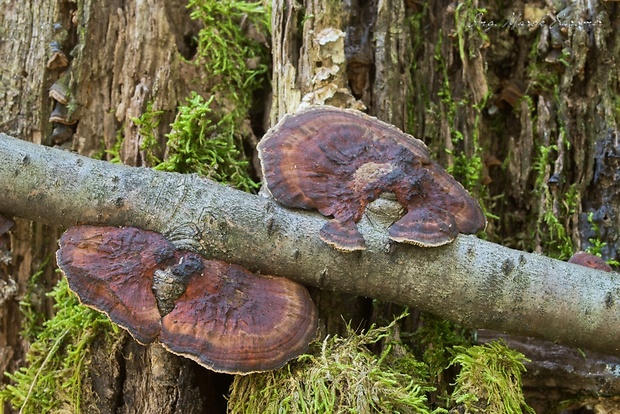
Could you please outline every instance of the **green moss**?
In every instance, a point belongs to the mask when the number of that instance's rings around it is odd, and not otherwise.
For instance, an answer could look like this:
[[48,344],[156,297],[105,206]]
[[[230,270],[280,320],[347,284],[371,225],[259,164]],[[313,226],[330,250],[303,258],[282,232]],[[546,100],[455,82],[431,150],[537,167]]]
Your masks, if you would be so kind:
[[[32,343],[26,357],[26,365],[13,374],[5,373],[12,382],[0,391],[0,407],[6,400],[17,410],[25,414],[30,413],[37,414],[62,411],[80,414],[83,392],[82,384],[88,372],[88,358],[89,346],[100,332],[119,333],[119,330],[103,315],[80,304],[78,299],[69,289],[64,277],[48,295],[54,299],[55,303],[54,307],[56,314],[50,319],[44,322],[42,329]],[[112,338],[116,335],[108,335]]]
[[[220,78],[217,89],[226,90],[239,94],[236,98],[242,103],[249,104],[251,99],[251,93],[262,85],[261,77],[267,73],[268,54],[266,48],[256,40],[246,35],[245,29],[252,26],[258,35],[267,36],[270,28],[270,9],[260,2],[252,2],[233,0],[218,1],[214,0],[189,0],[188,6],[191,10],[191,18],[203,22],[204,27],[198,34],[198,64],[205,67],[210,78]],[[243,91],[250,91],[249,96]]]
[[43,299],[40,291],[41,291],[39,284],[41,278],[44,274],[44,269],[49,265],[49,257],[42,264],[36,272],[28,280],[26,291],[19,303],[20,311],[22,315],[22,320],[20,334],[26,341],[32,342],[42,330],[42,325],[46,318],[44,313],[35,309],[42,308],[41,303]]
[[167,135],[170,154],[168,158],[153,167],[158,170],[186,173],[197,173],[219,182],[229,183],[241,190],[250,191],[257,189],[259,185],[251,179],[248,173],[248,160],[239,148],[241,143],[235,132],[236,128],[235,119],[226,116],[218,119],[218,115],[211,107],[214,101],[214,96],[207,100],[193,92],[184,105],[180,107],[175,121],[171,126],[173,131]]
[[123,129],[122,125],[117,132],[114,146],[110,150],[105,150],[105,154],[109,156],[108,162],[119,164],[123,163],[122,162],[120,152],[124,139],[123,133]]
[[[269,8],[260,3],[231,0],[222,1],[208,0],[190,0],[188,6],[191,10],[191,18],[202,22],[204,26],[197,35],[197,57],[191,62],[200,67],[205,88],[210,91],[203,96],[193,91],[179,107],[175,121],[170,125],[171,131],[167,136],[168,157],[161,161],[155,154],[159,149],[154,136],[162,111],[155,109],[152,104],[147,105],[144,113],[135,121],[143,138],[142,145],[148,163],[158,170],[186,173],[196,173],[217,181],[230,184],[243,191],[254,191],[260,187],[251,177],[248,159],[243,151],[243,137],[249,133],[243,123],[248,119],[255,92],[264,86],[267,76],[269,55],[266,46],[256,39],[268,36],[270,17]],[[254,36],[247,36],[249,30]]]
[[[297,361],[278,371],[235,377],[229,399],[229,413],[395,413],[431,413],[448,412],[442,409],[433,411],[429,408],[426,393],[434,389],[429,383],[426,365],[418,361],[409,353],[403,354],[401,344],[392,340],[396,320],[386,327],[372,327],[364,334],[356,334],[349,328],[348,337],[328,336],[322,343],[314,343],[311,354],[300,356]],[[378,356],[370,352],[368,346],[384,341],[383,352]]]
[[140,150],[144,151],[147,165],[152,166],[161,163],[161,160],[157,157],[156,153],[160,150],[159,145],[155,137],[155,132],[161,121],[161,115],[165,112],[162,110],[155,110],[153,101],[148,101],[145,110],[139,118],[132,118],[132,122],[138,127],[138,132],[142,138]]
[[[447,370],[456,354],[455,347],[472,347],[473,331],[465,329],[454,323],[424,312],[420,318],[420,326],[412,336],[412,343],[417,351],[421,356],[421,360],[426,366],[429,373],[429,381],[436,389],[431,393],[433,401],[436,401],[446,408],[449,404],[454,372]],[[403,339],[408,335],[401,333]]]
[[472,413],[498,413],[509,414],[534,413],[534,410],[525,403],[522,388],[521,375],[525,370],[524,362],[529,362],[521,353],[510,349],[501,341],[495,341],[484,345],[467,348],[456,348],[461,352],[453,359],[452,364],[460,366],[460,371],[457,376],[453,396],[455,403],[465,407],[465,412]]
[[563,260],[567,259],[573,254],[573,242],[566,229],[568,221],[574,212],[576,200],[575,189],[570,187],[566,194],[564,201],[558,199],[563,195],[558,189],[552,191],[546,181],[549,176],[553,163],[552,156],[558,150],[556,145],[542,146],[538,148],[538,154],[532,166],[535,178],[534,191],[541,199],[541,209],[536,222],[534,233],[534,240],[537,240],[546,255]]

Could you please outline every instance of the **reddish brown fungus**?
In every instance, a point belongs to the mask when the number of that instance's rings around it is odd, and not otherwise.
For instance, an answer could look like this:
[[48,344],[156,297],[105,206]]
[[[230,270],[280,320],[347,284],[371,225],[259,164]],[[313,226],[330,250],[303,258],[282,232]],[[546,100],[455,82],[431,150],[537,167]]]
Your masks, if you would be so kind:
[[607,262],[601,258],[595,255],[581,251],[574,254],[568,261],[570,263],[576,264],[587,267],[607,272],[611,272],[612,270],[611,266]]
[[287,279],[270,276],[256,276],[242,267],[215,260],[204,260],[204,269],[190,280],[185,293],[180,297],[172,311],[162,319],[162,330],[160,340],[165,347],[174,353],[186,356],[215,371],[237,374],[277,369],[293,358],[304,352],[309,342],[313,339],[317,326],[317,315],[315,307],[304,287]]
[[[175,249],[171,243],[157,233],[131,228],[80,226],[71,228],[61,237],[57,258],[59,266],[66,275],[70,288],[75,291],[83,303],[109,315],[111,320],[128,330],[137,341],[146,344],[158,339],[170,351],[187,357],[214,371],[240,374],[276,369],[303,352],[314,336],[317,326],[317,311],[306,289],[300,285],[284,278],[254,275],[242,267],[215,260],[207,260],[195,253]],[[153,291],[154,274],[158,270],[163,270],[188,285],[175,302],[174,308],[162,320]]]
[[58,265],[66,276],[70,287],[78,296],[83,304],[108,314],[111,320],[126,329],[139,343],[146,344],[153,342],[159,334],[161,319],[152,287],[154,272],[173,263],[175,254],[175,247],[159,234],[134,228],[99,227],[93,226],[77,226],[69,229],[62,235],[57,256]]
[[450,242],[460,233],[473,234],[485,228],[486,221],[480,206],[459,183],[432,159],[424,143],[390,125],[357,111],[339,109],[330,107],[316,107],[285,117],[259,142],[258,149],[267,188],[277,201],[288,207],[318,210],[322,215],[334,217],[320,230],[320,238],[341,251],[365,250],[364,239],[357,229],[356,223],[361,219],[367,205],[384,193],[393,193],[400,204],[407,210],[406,214],[389,228],[389,237],[395,241],[425,246],[439,246]]

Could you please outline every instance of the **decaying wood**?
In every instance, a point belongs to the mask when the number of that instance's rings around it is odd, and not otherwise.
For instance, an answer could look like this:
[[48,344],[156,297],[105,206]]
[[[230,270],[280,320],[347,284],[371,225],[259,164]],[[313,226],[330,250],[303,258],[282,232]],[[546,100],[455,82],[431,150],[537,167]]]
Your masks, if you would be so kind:
[[[523,375],[523,384],[529,405],[533,407],[537,413],[543,413],[552,412],[559,401],[573,400],[574,404],[566,404],[567,410],[569,405],[574,408],[581,406],[577,401],[585,395],[598,396],[620,395],[620,356],[612,356],[586,350],[568,347],[548,341],[535,338],[509,335],[487,330],[477,330],[477,343],[487,343],[494,340],[501,339],[512,349],[516,350],[526,355],[529,361],[525,363],[526,371]],[[597,404],[593,401],[590,405]]]
[[322,289],[356,294],[421,308],[464,325],[538,337],[612,354],[620,351],[620,314],[619,310],[620,282],[615,275],[562,262],[539,255],[513,250],[469,236],[460,236],[450,245],[432,249],[389,244],[382,221],[371,216],[360,222],[360,230],[367,240],[368,251],[343,255],[319,241],[318,231],[326,219],[315,214],[288,210],[267,199],[241,192],[193,175],[181,175],[115,165],[20,141],[4,135],[0,135],[0,211],[47,223],[66,226],[82,223],[121,226],[134,226],[163,233],[180,245],[197,248],[208,257],[241,264],[253,270],[287,277]]

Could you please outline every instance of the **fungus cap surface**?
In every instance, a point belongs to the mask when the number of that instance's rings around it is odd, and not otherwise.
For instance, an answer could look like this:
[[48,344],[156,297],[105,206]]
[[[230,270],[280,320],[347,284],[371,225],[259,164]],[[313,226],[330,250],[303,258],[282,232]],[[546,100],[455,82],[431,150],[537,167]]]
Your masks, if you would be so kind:
[[191,279],[185,292],[178,300],[173,310],[162,319],[161,343],[171,352],[185,356],[215,371],[236,374],[272,370],[280,367],[306,350],[308,344],[314,337],[317,327],[317,311],[307,291],[303,286],[284,278],[252,274],[243,267],[216,260],[205,260],[203,270]]
[[607,272],[611,272],[613,270],[609,264],[604,260],[602,258],[592,254],[581,251],[574,254],[567,262],[591,268]]
[[[133,228],[78,226],[69,229],[62,235],[57,258],[59,266],[67,278],[70,287],[78,296],[83,304],[107,314],[111,320],[127,330],[140,343],[147,344],[159,339],[163,346],[172,352],[189,358],[214,371],[240,374],[277,369],[304,352],[316,333],[318,322],[316,308],[304,286],[284,278],[252,274],[243,267],[216,260],[208,260],[193,252],[175,249],[174,245],[157,233]],[[162,319],[153,290],[154,275],[158,270],[182,280],[187,287],[176,299],[173,309]]]
[[264,180],[274,199],[287,207],[318,210],[322,215],[335,218],[324,226],[320,234],[321,239],[339,250],[348,251],[365,249],[363,238],[355,225],[361,218],[367,205],[384,193],[393,193],[400,204],[407,210],[407,214],[389,229],[389,237],[395,241],[423,246],[439,246],[450,242],[460,233],[472,234],[485,228],[486,220],[480,206],[459,183],[432,159],[424,143],[388,124],[357,111],[326,107],[314,107],[285,117],[263,137],[258,146]]
[[175,256],[175,247],[158,233],[132,228],[100,227],[94,226],[76,226],[68,229],[60,238],[60,248],[57,253],[58,265],[67,278],[70,289],[76,293],[83,304],[107,314],[112,321],[124,328],[140,343],[145,344],[153,342],[159,334],[161,318],[152,289],[154,272],[173,263]]

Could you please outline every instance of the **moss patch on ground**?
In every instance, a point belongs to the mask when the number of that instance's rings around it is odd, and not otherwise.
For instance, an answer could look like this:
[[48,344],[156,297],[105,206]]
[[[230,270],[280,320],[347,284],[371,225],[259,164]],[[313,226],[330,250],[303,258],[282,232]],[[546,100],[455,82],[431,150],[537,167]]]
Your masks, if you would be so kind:
[[81,305],[76,295],[70,291],[66,279],[62,278],[48,295],[54,299],[55,316],[43,323],[26,356],[26,365],[13,374],[5,373],[13,382],[0,391],[0,407],[8,400],[13,408],[24,414],[37,414],[62,411],[76,413],[81,413],[84,376],[87,372],[89,346],[101,332],[107,332],[108,340],[119,338],[122,333],[105,315]]

